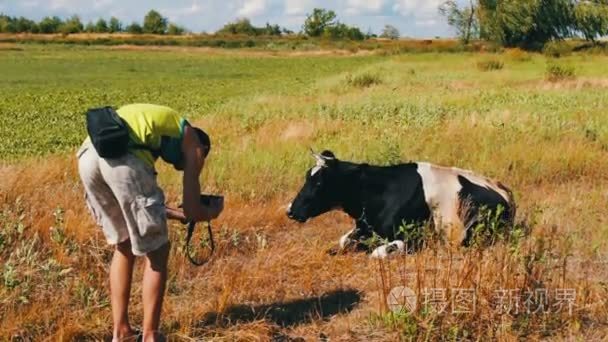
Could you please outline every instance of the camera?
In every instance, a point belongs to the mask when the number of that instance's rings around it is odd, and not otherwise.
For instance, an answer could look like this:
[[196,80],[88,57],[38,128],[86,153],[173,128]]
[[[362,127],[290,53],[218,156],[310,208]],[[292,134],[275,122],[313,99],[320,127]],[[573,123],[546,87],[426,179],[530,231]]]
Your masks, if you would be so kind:
[[209,206],[215,204],[219,205],[223,204],[224,198],[223,196],[201,194],[200,197],[200,201],[202,205]]
[[[222,205],[225,197],[217,195],[213,195],[201,194],[199,200],[202,205],[207,206],[207,207],[212,205],[213,204]],[[183,203],[178,206],[179,208],[183,208]]]

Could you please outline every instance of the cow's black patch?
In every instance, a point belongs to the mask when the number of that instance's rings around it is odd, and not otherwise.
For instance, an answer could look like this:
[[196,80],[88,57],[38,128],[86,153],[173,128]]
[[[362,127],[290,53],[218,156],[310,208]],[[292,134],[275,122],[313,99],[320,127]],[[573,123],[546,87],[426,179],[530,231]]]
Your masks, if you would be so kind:
[[[501,224],[510,224],[513,209],[510,204],[497,191],[475,184],[462,175],[458,175],[458,180],[462,187],[458,195],[461,203],[460,210],[464,225],[467,230],[467,234],[464,244],[468,245],[472,236],[474,227],[479,223],[489,220],[496,220]],[[499,216],[498,214],[498,207],[502,208]]]
[[420,227],[429,220],[431,216],[430,208],[426,202],[423,187],[422,178],[417,170],[418,166],[415,162],[388,167],[368,167],[363,178],[364,190],[362,198],[367,201],[366,207],[366,215],[368,222],[379,236],[392,240],[396,238],[408,238],[401,233],[400,228],[405,225]]

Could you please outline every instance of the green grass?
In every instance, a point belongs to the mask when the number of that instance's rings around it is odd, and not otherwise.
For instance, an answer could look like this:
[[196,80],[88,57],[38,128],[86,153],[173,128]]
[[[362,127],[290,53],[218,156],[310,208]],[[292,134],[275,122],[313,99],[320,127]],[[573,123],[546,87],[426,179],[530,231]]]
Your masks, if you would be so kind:
[[246,99],[261,93],[282,94],[297,94],[317,79],[372,63],[377,59],[373,57],[357,58],[327,57],[308,58],[217,56],[196,53],[121,51],[115,52],[91,48],[27,46],[24,51],[5,51],[0,56],[0,158],[5,160],[65,151],[77,145],[85,136],[83,114],[88,107],[143,102],[160,103],[173,107],[189,118],[195,119],[216,111],[228,102],[237,99]]
[[[387,164],[411,159],[426,160],[480,170],[501,178],[520,177],[530,183],[541,181],[548,173],[559,180],[591,170],[591,160],[600,158],[608,141],[608,127],[603,109],[608,106],[604,88],[596,86],[566,89],[544,80],[547,66],[554,63],[541,55],[507,64],[499,74],[477,69],[475,54],[418,54],[387,57],[333,57],[327,56],[285,57],[239,54],[211,54],[169,51],[114,51],[92,48],[27,46],[24,51],[8,51],[0,56],[0,72],[4,77],[0,87],[0,159],[8,161],[74,150],[85,136],[83,112],[93,106],[146,102],[169,105],[195,121],[199,119],[212,136],[216,147],[208,177],[209,183],[221,190],[247,197],[273,197],[292,187],[309,163],[307,147],[334,149],[341,158]],[[575,55],[562,58],[564,64],[576,64],[578,77],[600,80],[608,75],[608,67],[601,56]],[[558,149],[575,144],[586,146],[580,154],[569,156],[544,150],[526,151],[523,140],[532,145]],[[277,187],[251,188],[252,179],[265,179]],[[513,176],[507,173],[515,164],[521,172]],[[498,60],[502,56],[489,56],[487,60]],[[249,177],[237,176],[246,169]]]

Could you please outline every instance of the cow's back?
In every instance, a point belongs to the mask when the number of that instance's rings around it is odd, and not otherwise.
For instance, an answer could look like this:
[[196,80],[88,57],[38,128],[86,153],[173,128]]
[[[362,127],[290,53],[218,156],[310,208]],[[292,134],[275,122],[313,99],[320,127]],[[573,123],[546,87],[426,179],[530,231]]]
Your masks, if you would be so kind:
[[504,221],[513,221],[515,210],[512,195],[509,189],[500,183],[470,171],[452,167],[446,167],[420,162],[417,167],[422,179],[426,201],[433,211],[433,218],[436,226],[446,226],[451,240],[459,241],[465,239],[470,227],[477,223],[481,208],[485,208],[492,214],[496,213],[499,207],[503,208],[500,218]]

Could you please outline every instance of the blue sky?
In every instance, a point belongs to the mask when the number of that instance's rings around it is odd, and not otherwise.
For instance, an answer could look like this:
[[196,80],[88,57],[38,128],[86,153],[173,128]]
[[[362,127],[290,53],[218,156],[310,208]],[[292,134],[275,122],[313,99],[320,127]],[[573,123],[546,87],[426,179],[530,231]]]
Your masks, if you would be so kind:
[[453,36],[453,32],[445,23],[445,19],[439,16],[437,8],[443,0],[287,0],[88,0],[0,0],[0,12],[13,16],[23,16],[38,20],[47,15],[56,15],[62,17],[78,14],[84,22],[102,17],[117,16],[122,22],[142,21],[144,14],[150,9],[156,9],[176,23],[182,25],[195,32],[214,32],[226,22],[243,17],[248,17],[256,25],[262,25],[267,22],[279,24],[295,31],[299,31],[307,13],[311,12],[313,8],[318,7],[335,10],[340,21],[360,27],[364,32],[370,29],[377,34],[385,24],[390,24],[398,28],[403,36],[422,38],[438,36],[444,37]]

